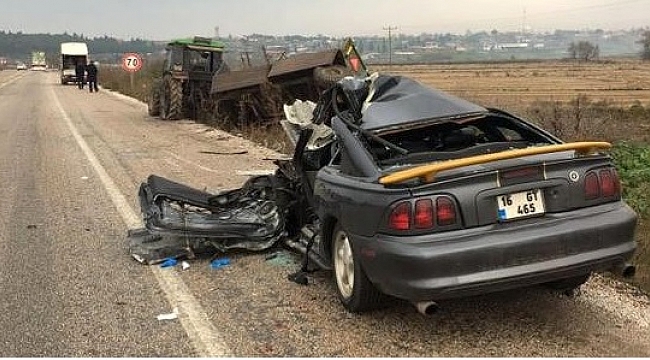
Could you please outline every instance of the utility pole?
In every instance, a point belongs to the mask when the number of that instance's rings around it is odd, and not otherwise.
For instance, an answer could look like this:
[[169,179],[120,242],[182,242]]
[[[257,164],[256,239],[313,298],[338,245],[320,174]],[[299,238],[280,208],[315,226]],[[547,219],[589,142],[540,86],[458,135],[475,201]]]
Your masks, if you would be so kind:
[[396,30],[398,28],[389,26],[387,27],[383,27],[383,30],[388,31],[389,49],[389,68],[392,67],[392,30]]

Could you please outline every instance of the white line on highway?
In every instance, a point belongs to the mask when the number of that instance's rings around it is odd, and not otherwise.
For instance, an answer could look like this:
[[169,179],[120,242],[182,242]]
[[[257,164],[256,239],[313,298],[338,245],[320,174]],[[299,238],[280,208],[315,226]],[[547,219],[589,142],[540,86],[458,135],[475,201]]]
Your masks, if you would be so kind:
[[[180,277],[174,272],[164,270],[156,266],[149,266],[152,271],[172,308],[178,308],[180,321],[186,332],[199,357],[233,356],[230,349],[224,342],[221,335],[208,319],[207,314]],[[111,199],[128,228],[142,228],[142,223],[140,218],[128,203],[126,199],[100,162],[89,146],[82,137],[65,111],[56,95],[52,89],[52,95],[59,112],[79,146],[96,172]]]

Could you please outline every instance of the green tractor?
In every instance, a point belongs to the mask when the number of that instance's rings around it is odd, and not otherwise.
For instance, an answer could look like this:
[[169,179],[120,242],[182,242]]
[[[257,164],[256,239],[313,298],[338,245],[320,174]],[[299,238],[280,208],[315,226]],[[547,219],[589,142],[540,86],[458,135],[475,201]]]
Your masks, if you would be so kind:
[[197,36],[193,38],[174,40],[167,44],[166,51],[166,56],[163,67],[163,77],[154,81],[148,101],[148,112],[150,116],[159,116],[163,119],[175,120],[185,117],[197,118],[198,114],[210,100],[211,81],[214,75],[223,65],[223,58],[224,44],[211,39]]
[[[351,75],[357,71],[351,62],[351,58],[360,59],[350,39],[342,49],[329,49],[311,53],[294,54],[271,61],[262,46],[260,54],[246,50],[237,56],[236,49],[231,49],[229,55],[225,57],[225,45],[209,38],[195,37],[191,39],[175,40],[167,44],[167,50],[162,79],[155,80],[149,98],[148,115],[171,120],[184,118],[201,119],[209,118],[223,123],[244,125],[253,122],[264,122],[278,119],[283,116],[283,104],[292,102],[297,99],[317,101],[322,91],[345,76]],[[260,64],[250,61],[252,57],[263,59]]]

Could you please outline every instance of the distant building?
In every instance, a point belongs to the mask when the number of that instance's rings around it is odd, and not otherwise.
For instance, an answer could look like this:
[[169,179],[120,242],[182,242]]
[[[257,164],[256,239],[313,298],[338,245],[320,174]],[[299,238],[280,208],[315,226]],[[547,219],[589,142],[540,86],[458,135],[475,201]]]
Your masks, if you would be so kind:
[[503,50],[508,50],[525,49],[529,47],[529,43],[525,42],[519,42],[515,43],[501,43],[498,45],[498,49]]

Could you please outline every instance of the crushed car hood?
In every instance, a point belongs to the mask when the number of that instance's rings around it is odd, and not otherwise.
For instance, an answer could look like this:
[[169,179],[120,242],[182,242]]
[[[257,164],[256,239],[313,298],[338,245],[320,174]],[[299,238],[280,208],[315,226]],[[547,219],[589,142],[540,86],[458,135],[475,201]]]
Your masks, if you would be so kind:
[[399,76],[379,75],[371,81],[369,92],[363,111],[360,125],[362,129],[379,133],[389,132],[396,128],[402,129],[414,126],[452,119],[483,115],[488,113],[488,109],[454,96],[425,86],[411,79]]

